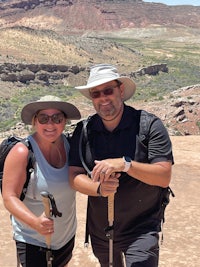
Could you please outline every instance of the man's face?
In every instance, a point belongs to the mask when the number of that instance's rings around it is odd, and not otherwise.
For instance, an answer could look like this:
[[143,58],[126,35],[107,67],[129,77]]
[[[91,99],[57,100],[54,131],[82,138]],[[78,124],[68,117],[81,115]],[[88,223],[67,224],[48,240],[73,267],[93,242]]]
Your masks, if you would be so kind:
[[117,114],[120,113],[123,103],[124,88],[123,84],[119,85],[115,80],[103,84],[91,89],[90,90],[90,95],[92,99],[93,104],[96,111],[102,119],[108,120],[112,120],[112,118],[116,117]]

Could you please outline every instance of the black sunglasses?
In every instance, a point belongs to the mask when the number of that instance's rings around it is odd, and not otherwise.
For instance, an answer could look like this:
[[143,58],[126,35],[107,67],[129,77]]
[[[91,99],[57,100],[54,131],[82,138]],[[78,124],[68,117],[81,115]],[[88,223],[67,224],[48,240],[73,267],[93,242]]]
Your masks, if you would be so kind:
[[115,88],[120,86],[118,84],[112,87],[109,87],[102,90],[94,91],[90,91],[90,94],[91,98],[95,99],[100,97],[102,93],[105,97],[106,96],[112,95]]
[[36,119],[37,118],[39,123],[42,124],[47,124],[49,122],[50,118],[52,122],[56,124],[59,124],[64,120],[65,116],[63,113],[60,113],[54,114],[50,116],[46,114],[41,114],[43,113],[36,115]]

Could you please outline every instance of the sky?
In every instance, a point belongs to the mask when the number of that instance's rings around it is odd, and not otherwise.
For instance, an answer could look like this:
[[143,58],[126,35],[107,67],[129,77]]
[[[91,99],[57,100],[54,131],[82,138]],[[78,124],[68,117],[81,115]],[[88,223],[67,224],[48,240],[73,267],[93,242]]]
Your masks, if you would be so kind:
[[142,1],[147,2],[162,3],[168,5],[189,5],[200,6],[200,0],[144,0]]

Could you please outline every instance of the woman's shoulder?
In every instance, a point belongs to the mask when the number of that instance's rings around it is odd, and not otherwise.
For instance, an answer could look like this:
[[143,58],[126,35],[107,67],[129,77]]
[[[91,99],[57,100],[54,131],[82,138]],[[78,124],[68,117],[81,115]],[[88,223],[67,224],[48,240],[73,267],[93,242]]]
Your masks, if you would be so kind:
[[[20,156],[24,157],[22,156],[25,156],[26,158],[29,152],[28,145],[21,141],[21,142],[16,143],[10,151],[8,155],[12,155],[16,157],[16,158]],[[27,142],[29,142],[28,139]]]

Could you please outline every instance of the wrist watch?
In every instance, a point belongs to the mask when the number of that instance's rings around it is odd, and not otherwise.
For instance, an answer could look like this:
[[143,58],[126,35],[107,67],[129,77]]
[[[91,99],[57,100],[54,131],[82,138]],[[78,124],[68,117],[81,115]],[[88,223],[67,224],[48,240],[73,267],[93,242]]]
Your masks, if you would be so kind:
[[124,166],[123,172],[126,172],[130,169],[132,160],[131,158],[127,156],[123,156],[124,163],[125,167]]

